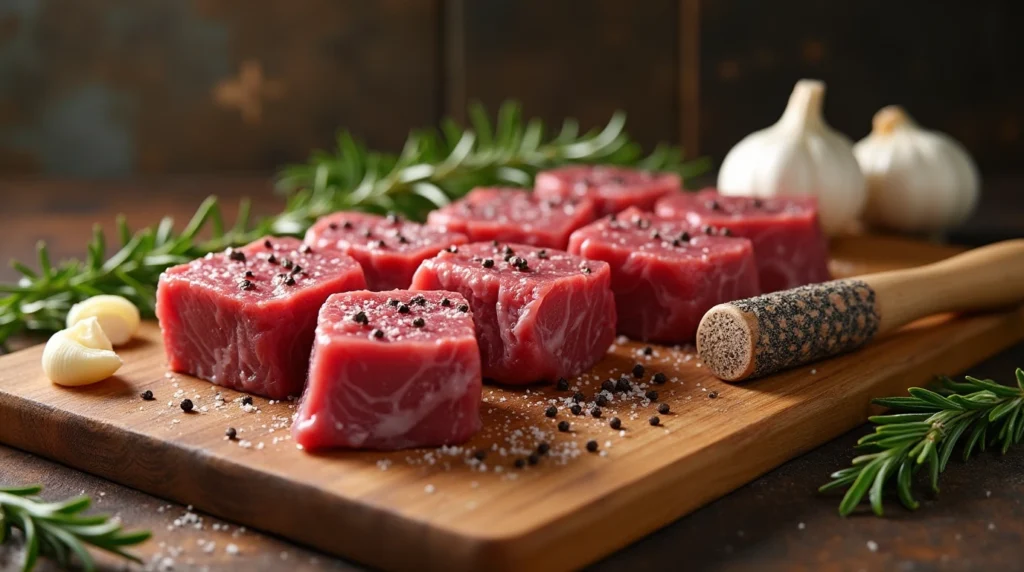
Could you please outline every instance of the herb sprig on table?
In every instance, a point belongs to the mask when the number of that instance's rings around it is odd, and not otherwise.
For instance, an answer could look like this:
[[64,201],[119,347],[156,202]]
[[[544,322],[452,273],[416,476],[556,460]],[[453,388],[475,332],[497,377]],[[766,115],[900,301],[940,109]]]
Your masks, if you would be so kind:
[[1012,387],[968,376],[963,383],[943,377],[936,391],[923,388],[909,388],[909,397],[893,397],[873,400],[875,404],[893,409],[893,413],[870,417],[870,421],[876,424],[875,432],[860,439],[857,447],[865,453],[853,459],[852,466],[831,475],[832,481],[819,489],[825,491],[847,489],[838,511],[844,516],[851,514],[867,496],[875,515],[883,516],[883,495],[894,486],[901,504],[912,511],[919,506],[912,493],[915,473],[926,468],[932,492],[938,492],[939,474],[944,471],[957,445],[963,443],[962,458],[967,461],[973,452],[997,447],[1004,454],[1011,445],[1018,444],[1024,436],[1024,370],[1016,369],[1017,387]]
[[92,546],[136,562],[141,562],[137,557],[126,551],[126,547],[139,544],[151,537],[148,531],[125,532],[119,521],[104,515],[86,516],[82,514],[90,505],[90,497],[80,496],[61,502],[49,503],[35,496],[42,490],[40,486],[17,488],[0,488],[0,545],[12,539],[12,530],[19,530],[24,540],[25,554],[22,570],[27,571],[32,570],[40,556],[51,558],[62,568],[69,568],[73,557],[77,557],[78,563],[87,570],[95,570],[95,563],[85,546]]
[[82,260],[69,260],[53,265],[46,244],[39,243],[37,270],[15,260],[11,264],[23,276],[16,284],[0,284],[0,350],[9,337],[20,332],[51,332],[61,329],[71,305],[96,294],[119,294],[134,302],[147,317],[153,316],[157,278],[165,268],[267,235],[301,235],[319,216],[340,210],[391,211],[419,220],[432,208],[449,203],[477,185],[531,185],[537,171],[573,163],[617,164],[694,176],[710,167],[707,160],[684,162],[681,148],[662,145],[646,156],[624,130],[625,114],[615,113],[603,129],[580,134],[577,122],[568,118],[552,136],[539,119],[523,120],[520,105],[509,102],[501,106],[494,122],[481,105],[470,106],[468,126],[446,119],[439,128],[412,131],[399,155],[368,150],[348,131],[341,131],[335,152],[315,152],[308,163],[283,168],[277,185],[288,198],[282,213],[250,222],[248,201],[242,201],[236,222],[227,228],[216,196],[205,200],[183,230],[176,231],[173,219],[165,218],[157,225],[132,231],[122,216],[117,221],[118,248],[108,257],[108,239],[98,226]]

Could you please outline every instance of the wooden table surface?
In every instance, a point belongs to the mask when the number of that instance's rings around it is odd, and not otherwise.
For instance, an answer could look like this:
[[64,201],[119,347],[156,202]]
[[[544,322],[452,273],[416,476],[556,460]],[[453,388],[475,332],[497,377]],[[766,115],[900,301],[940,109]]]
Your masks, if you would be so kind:
[[[954,460],[942,478],[939,499],[926,499],[914,514],[892,505],[887,519],[862,516],[844,519],[836,515],[837,498],[815,493],[831,471],[848,466],[854,441],[868,430],[865,426],[786,464],[759,479],[592,566],[597,570],[995,570],[1024,568],[1024,449],[1003,456],[984,454],[966,466]],[[98,510],[119,515],[130,527],[152,529],[155,538],[137,550],[154,570],[173,562],[174,569],[304,570],[359,569],[359,565],[330,557],[254,531],[250,531],[20,451],[0,446],[0,484],[44,484],[47,498],[55,499],[83,493],[93,496]],[[0,261],[14,257],[31,261],[36,240],[48,240],[55,258],[80,255],[95,221],[111,230],[115,213],[124,212],[135,226],[151,224],[168,214],[184,220],[205,196],[214,193],[227,199],[229,214],[240,195],[256,197],[256,212],[272,212],[279,205],[266,179],[255,177],[193,177],[117,183],[18,181],[0,182]],[[1007,178],[988,183],[992,191],[971,223],[953,235],[957,242],[976,243],[1024,232],[1024,195],[1014,192],[1018,178]],[[976,375],[1008,379],[1017,365],[1024,366],[1023,343],[970,370]],[[15,277],[7,266],[0,268],[0,282]],[[0,570],[4,570],[4,552],[0,549]],[[255,498],[252,502],[281,502]]]

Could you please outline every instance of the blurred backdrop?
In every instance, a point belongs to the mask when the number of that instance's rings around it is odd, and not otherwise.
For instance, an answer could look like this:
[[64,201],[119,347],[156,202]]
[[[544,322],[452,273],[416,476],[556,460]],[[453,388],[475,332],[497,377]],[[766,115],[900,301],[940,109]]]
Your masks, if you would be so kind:
[[107,178],[139,175],[223,172],[271,172],[284,163],[303,160],[312,148],[331,147],[338,126],[350,128],[372,146],[396,151],[410,128],[432,124],[444,115],[463,116],[467,102],[477,99],[492,107],[509,97],[523,101],[526,112],[555,122],[570,114],[590,126],[602,125],[616,108],[628,111],[627,130],[647,146],[664,141],[684,144],[690,154],[707,154],[719,160],[742,135],[775,122],[796,79],[810,76],[827,81],[826,115],[830,123],[856,140],[868,133],[873,112],[886,104],[901,103],[923,125],[951,133],[970,149],[986,174],[1020,171],[1024,148],[1024,81],[1020,27],[1024,10],[1019,1],[902,0],[843,2],[812,0],[377,0],[0,0],[0,174]]

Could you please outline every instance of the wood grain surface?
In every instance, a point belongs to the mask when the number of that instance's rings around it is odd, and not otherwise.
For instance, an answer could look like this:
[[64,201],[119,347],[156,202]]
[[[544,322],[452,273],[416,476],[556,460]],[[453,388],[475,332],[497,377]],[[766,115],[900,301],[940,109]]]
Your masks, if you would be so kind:
[[[75,391],[55,387],[42,378],[38,365],[41,348],[32,348],[0,359],[0,439],[9,444],[161,496],[334,553],[387,568],[487,569],[557,569],[585,564],[611,552],[863,421],[870,397],[899,391],[938,372],[957,371],[1024,337],[1024,311],[955,318],[945,316],[918,322],[851,355],[734,387],[709,378],[688,349],[656,348],[652,359],[638,357],[639,344],[625,343],[615,348],[593,374],[576,383],[590,397],[602,379],[628,371],[636,363],[674,379],[657,390],[673,410],[658,428],[646,423],[655,407],[634,399],[604,407],[602,419],[573,415],[563,409],[555,421],[542,415],[548,401],[571,393],[536,387],[528,392],[489,388],[485,391],[485,430],[463,451],[416,451],[387,454],[360,452],[314,456],[298,451],[286,435],[293,405],[256,399],[257,412],[245,412],[237,401],[240,395],[185,376],[167,374],[155,325],[146,325],[139,340],[123,352],[127,364],[115,379]],[[925,262],[949,255],[953,250],[883,239],[836,243],[834,267],[842,274]],[[514,467],[541,439],[551,443],[553,453],[534,466]],[[489,452],[484,473],[465,459],[493,445],[507,450]],[[186,396],[206,411],[185,415],[177,405]],[[223,439],[227,426],[236,427],[249,447]],[[583,443],[596,438],[607,455],[585,453]],[[606,425],[612,414],[623,418],[623,437]],[[558,433],[553,425],[564,418],[573,422],[570,433]],[[158,400],[144,403],[137,395],[149,388]],[[213,395],[220,390],[227,404],[216,408]]]

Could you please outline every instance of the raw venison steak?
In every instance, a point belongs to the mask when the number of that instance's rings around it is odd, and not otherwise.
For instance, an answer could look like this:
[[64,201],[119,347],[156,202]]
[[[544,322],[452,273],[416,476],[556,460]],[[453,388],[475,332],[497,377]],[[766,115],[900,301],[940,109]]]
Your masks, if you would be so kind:
[[307,388],[301,400],[292,431],[296,441],[307,450],[337,447],[389,450],[413,447],[451,445],[466,441],[480,428],[481,368],[472,315],[464,298],[454,292],[415,292],[397,291],[383,292],[357,291],[331,296],[320,311]]
[[572,231],[592,221],[596,217],[593,202],[585,198],[560,198],[542,199],[530,192],[516,189],[488,188],[477,188],[462,199],[441,209],[431,212],[428,218],[429,225],[464,234],[473,242],[494,240],[560,249],[565,249]]
[[638,339],[671,343],[694,342],[699,323],[705,312],[717,304],[756,295],[760,292],[752,245],[747,239],[705,234],[684,221],[659,219],[636,209],[629,209],[612,218],[606,217],[573,233],[570,242],[570,251],[591,260],[603,260],[611,266],[613,290],[617,309],[619,333]]
[[589,198],[595,202],[599,216],[619,212],[629,207],[636,207],[646,211],[652,210],[657,200],[666,194],[682,190],[679,176],[671,173],[656,173],[612,166],[569,166],[538,173],[535,182],[535,192],[539,197],[548,199]]
[[352,212],[341,212],[320,218],[306,233],[305,242],[316,248],[333,248],[351,256],[357,260],[362,267],[370,290],[388,290],[398,288],[408,288],[414,272],[422,261],[435,255],[443,249],[453,245],[468,242],[464,235],[432,228],[406,220],[396,215],[381,216]]
[[459,246],[456,252],[444,252],[422,264],[413,279],[413,289],[457,291],[466,297],[472,310],[483,363],[483,376],[505,384],[522,384],[573,376],[588,370],[601,359],[614,339],[615,308],[610,286],[610,269],[606,263],[588,260],[557,250],[548,250],[521,244],[500,244],[488,242]]
[[830,280],[827,242],[819,226],[817,205],[813,198],[778,198],[762,199],[749,197],[721,196],[711,189],[695,194],[674,194],[661,199],[657,205],[656,212],[659,216],[684,219],[695,225],[729,229],[734,235],[750,239],[753,244],[762,291],[767,293]]
[[161,275],[158,286],[156,311],[170,368],[175,371],[190,374],[222,386],[275,399],[301,394],[305,382],[318,309],[331,294],[365,287],[363,272],[353,258],[335,251],[319,251],[291,238],[265,238],[239,249],[211,255],[169,269]]

